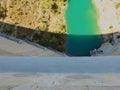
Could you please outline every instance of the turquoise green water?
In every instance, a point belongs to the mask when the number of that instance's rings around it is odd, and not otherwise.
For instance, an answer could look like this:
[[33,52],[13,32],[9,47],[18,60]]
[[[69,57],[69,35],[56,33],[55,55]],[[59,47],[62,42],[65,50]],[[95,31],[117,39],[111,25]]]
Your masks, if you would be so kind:
[[66,47],[66,53],[71,56],[88,56],[90,55],[90,51],[94,49],[99,47],[100,46],[102,41],[101,38],[100,34],[101,34],[97,23],[98,17],[97,11],[95,7],[92,2],[92,0],[69,0],[69,6],[66,13],[67,26],[68,30],[68,35]]

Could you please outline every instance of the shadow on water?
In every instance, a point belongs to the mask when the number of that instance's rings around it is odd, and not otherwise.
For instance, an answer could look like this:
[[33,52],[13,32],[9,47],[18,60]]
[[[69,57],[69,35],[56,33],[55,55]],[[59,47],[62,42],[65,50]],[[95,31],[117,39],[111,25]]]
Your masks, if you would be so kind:
[[1,33],[4,33],[11,36],[24,40],[26,40],[37,43],[46,47],[56,50],[63,52],[65,52],[66,36],[66,34],[58,33],[53,33],[46,31],[42,31],[34,29],[23,27],[19,26],[6,23],[2,22],[0,22],[0,29]]
[[94,36],[90,35],[92,36],[85,35],[87,36],[84,36],[80,35],[82,36],[78,35],[68,35],[68,37],[66,47],[67,47],[66,52],[69,56],[90,56],[90,51],[98,48],[101,46],[102,40],[101,35],[92,35]]

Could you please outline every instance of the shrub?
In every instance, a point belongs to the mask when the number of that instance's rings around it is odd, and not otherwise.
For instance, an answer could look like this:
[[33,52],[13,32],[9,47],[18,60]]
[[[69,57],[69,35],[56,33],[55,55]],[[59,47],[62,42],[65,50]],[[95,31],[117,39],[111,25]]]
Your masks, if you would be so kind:
[[0,18],[4,18],[5,16],[5,10],[1,5],[0,7]]
[[116,9],[118,9],[120,7],[120,3],[117,3],[116,5]]

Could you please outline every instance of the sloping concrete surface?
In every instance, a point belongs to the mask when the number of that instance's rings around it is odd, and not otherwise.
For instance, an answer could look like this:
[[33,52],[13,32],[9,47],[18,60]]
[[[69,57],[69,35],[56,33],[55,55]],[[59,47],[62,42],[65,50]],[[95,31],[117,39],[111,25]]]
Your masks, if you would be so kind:
[[35,74],[15,73],[3,73],[5,74],[0,74],[0,90],[120,90],[120,74],[114,74],[116,73],[108,74],[46,74],[38,74],[40,73]]
[[61,53],[53,50],[51,50],[42,46],[41,47],[37,47],[26,42],[21,40],[23,42],[20,43],[14,40],[10,40],[8,35],[7,38],[0,35],[0,56],[44,56],[42,57],[51,56],[53,57],[58,56],[65,56]]

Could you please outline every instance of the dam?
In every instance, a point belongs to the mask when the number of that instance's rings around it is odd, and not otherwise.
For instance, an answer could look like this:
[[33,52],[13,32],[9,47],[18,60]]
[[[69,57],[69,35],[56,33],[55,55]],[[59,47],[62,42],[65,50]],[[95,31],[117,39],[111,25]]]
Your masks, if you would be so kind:
[[69,5],[68,6],[65,16],[66,16],[67,26],[67,32],[68,34],[66,48],[66,54],[70,56],[90,56],[90,51],[100,47],[100,46],[102,42],[101,34],[98,24],[98,15],[97,10],[95,6],[92,1],[93,0],[68,0]]
[[114,56],[108,57],[66,57],[68,58],[60,57],[62,58],[58,57],[53,58],[51,57],[42,57],[44,58],[36,57],[0,57],[0,90],[120,90],[120,57]]

